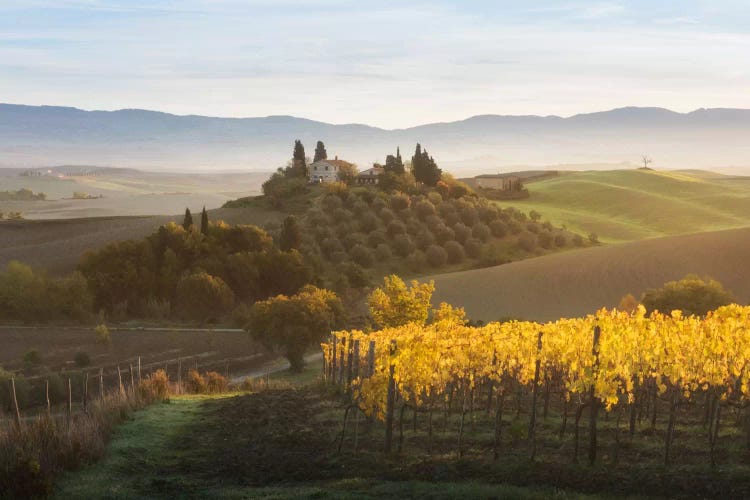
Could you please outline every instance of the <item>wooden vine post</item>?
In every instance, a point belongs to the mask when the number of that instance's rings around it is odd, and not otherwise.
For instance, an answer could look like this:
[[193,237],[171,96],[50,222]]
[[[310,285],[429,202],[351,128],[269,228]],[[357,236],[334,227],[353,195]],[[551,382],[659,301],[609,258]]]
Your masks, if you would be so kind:
[[368,357],[367,364],[368,362],[367,375],[369,377],[373,377],[375,370],[375,355],[376,343],[373,339],[369,343]]
[[138,383],[140,386],[141,380],[141,358],[139,355],[137,362],[137,377]]
[[600,361],[599,360],[599,343],[601,332],[601,328],[597,325],[594,329],[592,353],[594,360],[592,374],[592,379],[589,399],[590,403],[589,430],[589,449],[588,456],[590,465],[594,464],[596,460],[597,446],[597,419],[599,406],[599,402],[595,393],[595,381],[598,374]]
[[177,393],[180,394],[182,393],[182,362],[181,357],[178,357],[177,379]]
[[535,429],[537,409],[537,399],[539,383],[541,364],[542,338],[543,334],[542,331],[538,332],[537,347],[537,355],[535,363],[535,370],[532,391],[532,399],[531,412],[528,433],[528,438],[531,444],[531,460],[534,460],[536,452],[536,440]]
[[353,379],[353,364],[354,360],[353,355],[353,341],[350,336],[347,346],[348,346],[347,353],[347,360],[346,383],[346,389],[349,390]]
[[338,368],[337,380],[339,387],[344,386],[345,367],[347,351],[347,338],[342,336],[341,343],[341,349],[340,362]]
[[395,339],[392,339],[390,346],[390,360],[386,402],[385,423],[385,444],[384,451],[387,455],[391,452],[392,446],[394,416],[395,396],[395,382],[394,378],[395,370],[395,365],[392,358],[397,353],[397,343]]
[[21,419],[19,406],[18,404],[14,377],[11,377],[11,394],[13,401],[14,408],[14,412],[15,424],[19,429],[21,425]]
[[119,385],[118,388],[120,397],[124,396],[124,389],[122,381],[122,376],[120,367],[119,365],[117,366],[118,380]]
[[[355,340],[353,347],[353,358],[354,360],[352,372],[352,380],[359,378],[360,366],[360,340]],[[351,379],[350,382],[351,384]]]
[[99,373],[99,395],[100,401],[104,401],[104,395],[103,368],[100,368]]
[[333,336],[332,343],[331,354],[331,358],[330,377],[331,383],[335,385],[336,381],[337,359],[337,346],[338,340],[336,336]]

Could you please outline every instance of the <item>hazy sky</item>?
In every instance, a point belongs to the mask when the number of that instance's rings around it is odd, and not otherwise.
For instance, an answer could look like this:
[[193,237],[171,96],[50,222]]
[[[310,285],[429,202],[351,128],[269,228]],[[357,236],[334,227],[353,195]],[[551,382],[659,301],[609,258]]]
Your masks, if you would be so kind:
[[478,114],[572,114],[629,105],[668,107],[682,112],[701,107],[750,107],[750,0],[506,1],[277,0],[0,0],[0,102],[75,106],[87,109],[147,108],[176,113],[227,116],[258,116],[288,114],[336,123],[361,122],[388,128],[459,119]]

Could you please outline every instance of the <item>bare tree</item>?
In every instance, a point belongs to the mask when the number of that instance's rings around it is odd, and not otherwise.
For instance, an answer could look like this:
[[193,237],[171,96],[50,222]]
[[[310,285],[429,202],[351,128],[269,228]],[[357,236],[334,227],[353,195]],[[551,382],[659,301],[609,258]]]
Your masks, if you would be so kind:
[[653,161],[651,158],[645,155],[643,157],[642,155],[643,168],[645,169],[650,168],[647,166],[653,162]]

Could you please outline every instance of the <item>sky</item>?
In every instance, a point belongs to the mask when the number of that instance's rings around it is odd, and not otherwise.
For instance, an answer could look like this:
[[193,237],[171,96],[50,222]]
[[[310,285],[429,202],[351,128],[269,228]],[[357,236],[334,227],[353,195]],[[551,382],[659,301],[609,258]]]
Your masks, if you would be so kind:
[[685,0],[581,1],[519,0],[410,1],[377,0],[0,0],[0,103],[61,105],[106,110],[137,108],[185,114],[237,117],[291,115],[333,123],[363,123],[390,129],[434,122],[460,120],[477,114],[509,114],[570,115],[625,106],[657,106],[685,112],[704,107],[750,107],[750,0]]

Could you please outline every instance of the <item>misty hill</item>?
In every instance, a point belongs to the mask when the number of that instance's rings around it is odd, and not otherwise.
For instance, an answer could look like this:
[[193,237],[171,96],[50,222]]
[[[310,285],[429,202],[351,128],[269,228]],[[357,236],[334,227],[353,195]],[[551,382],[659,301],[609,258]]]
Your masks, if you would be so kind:
[[325,141],[329,152],[364,166],[383,158],[398,146],[407,154],[417,141],[423,143],[442,165],[456,172],[477,173],[502,169],[510,165],[544,165],[552,163],[588,163],[637,162],[643,153],[653,157],[658,168],[750,167],[750,110],[732,109],[702,109],[689,113],[678,113],[659,108],[624,108],[569,117],[483,115],[456,122],[429,124],[411,128],[388,130],[356,124],[336,125],[288,116],[274,116],[259,118],[222,118],[199,116],[180,116],[145,110],[85,111],[75,108],[0,104],[0,167],[23,167],[71,164],[101,165],[156,169],[231,169],[268,170],[284,165],[290,155],[293,139],[301,138],[311,155],[317,139]]

